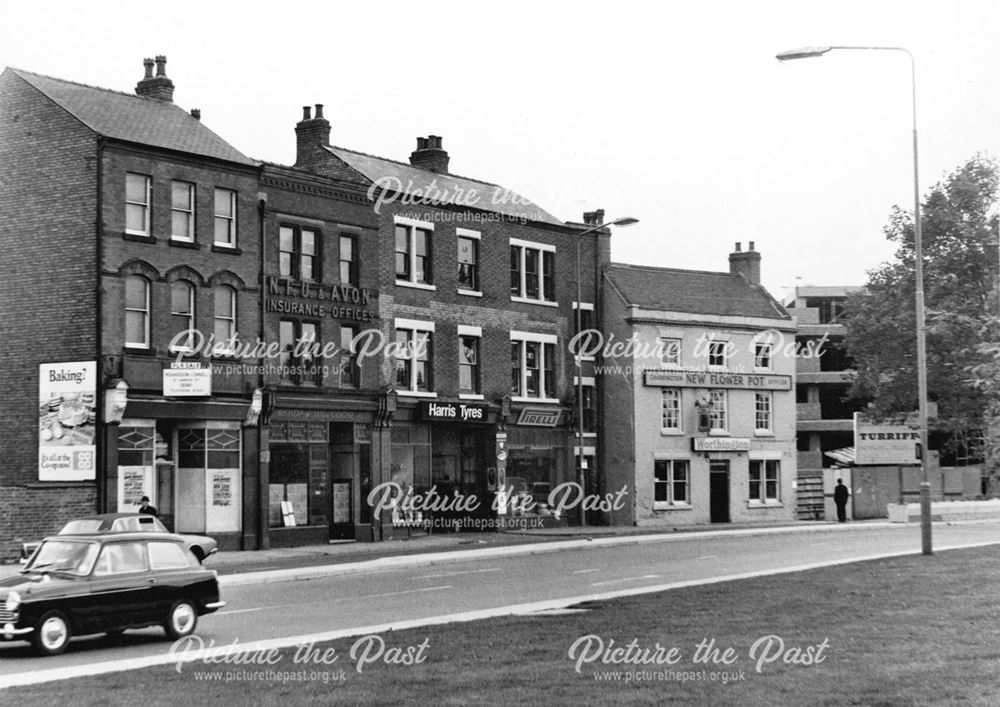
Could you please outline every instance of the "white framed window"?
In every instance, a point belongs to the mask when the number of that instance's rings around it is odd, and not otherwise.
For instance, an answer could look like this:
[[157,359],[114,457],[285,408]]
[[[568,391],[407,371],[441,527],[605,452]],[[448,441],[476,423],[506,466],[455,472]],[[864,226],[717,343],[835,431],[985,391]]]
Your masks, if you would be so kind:
[[219,246],[235,248],[237,244],[237,195],[235,191],[216,187],[214,194],[214,244]]
[[749,459],[749,502],[774,503],[781,501],[780,488],[780,459]]
[[315,229],[302,227],[295,225],[280,225],[279,230],[279,274],[283,277],[309,281],[320,281],[318,249],[319,238],[318,233]]
[[214,326],[213,331],[215,339],[213,350],[223,354],[230,352],[229,342],[236,336],[237,297],[235,289],[227,285],[220,285],[214,288]]
[[773,345],[769,343],[758,343],[755,344],[755,354],[754,365],[755,369],[763,371],[764,370],[772,370]]
[[459,325],[458,330],[459,384],[459,395],[468,398],[480,398],[482,393],[481,382],[480,347],[482,332],[481,327],[465,326]]
[[554,306],[556,302],[555,287],[555,264],[556,246],[515,239],[510,239],[510,266],[511,276],[510,283],[511,301],[550,304]]
[[171,185],[171,239],[179,241],[193,242],[195,237],[195,185],[189,182],[173,181]]
[[481,294],[480,267],[480,248],[481,236],[480,232],[457,228],[456,232],[457,238],[457,285],[459,292]]
[[681,352],[681,339],[677,338],[661,338],[662,354],[662,362],[664,366],[680,367],[682,363]]
[[720,433],[724,433],[728,430],[727,419],[728,397],[728,391],[715,389],[710,391],[710,405],[709,412],[710,432]]
[[663,432],[668,433],[678,433],[682,431],[681,405],[681,389],[663,389],[661,393],[662,402],[661,415],[661,427]]
[[654,509],[664,509],[677,506],[690,506],[690,462],[686,459],[655,459],[654,464]]
[[125,277],[125,343],[126,347],[148,348],[150,344],[150,283],[146,278],[138,275],[133,275]]
[[151,178],[145,175],[133,173],[126,173],[126,233],[145,236],[151,235],[150,225]]
[[433,282],[432,250],[433,224],[400,217],[395,218],[395,270],[396,284],[400,285],[430,289],[434,289]]
[[192,351],[194,344],[195,316],[195,288],[191,283],[185,280],[177,280],[171,284],[171,320],[173,333],[170,351]]
[[761,392],[755,392],[755,434],[771,434],[773,431],[773,399],[771,391],[763,391]]
[[556,350],[557,336],[551,335],[512,331],[510,335],[511,343],[511,395],[514,400],[544,400],[556,402]]
[[434,322],[403,319],[396,318],[395,323],[395,339],[396,343],[395,360],[395,387],[398,392],[408,395],[437,396],[434,392],[433,367],[433,344]]
[[712,368],[726,368],[729,343],[728,341],[713,340],[708,342],[708,366]]

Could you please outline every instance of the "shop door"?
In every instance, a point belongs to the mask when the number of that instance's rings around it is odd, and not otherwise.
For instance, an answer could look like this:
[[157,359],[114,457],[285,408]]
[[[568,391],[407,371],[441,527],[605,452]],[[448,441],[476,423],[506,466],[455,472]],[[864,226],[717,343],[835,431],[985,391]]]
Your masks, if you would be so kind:
[[729,462],[725,460],[710,460],[710,522],[715,523],[730,523],[729,502]]
[[330,472],[331,476],[330,501],[330,539],[354,539],[354,504],[353,500],[355,461],[354,449],[350,451],[340,451],[334,450],[331,454]]
[[241,528],[241,467],[240,428],[239,423],[209,422],[177,426],[178,467],[175,476],[176,491],[175,532],[235,532]]

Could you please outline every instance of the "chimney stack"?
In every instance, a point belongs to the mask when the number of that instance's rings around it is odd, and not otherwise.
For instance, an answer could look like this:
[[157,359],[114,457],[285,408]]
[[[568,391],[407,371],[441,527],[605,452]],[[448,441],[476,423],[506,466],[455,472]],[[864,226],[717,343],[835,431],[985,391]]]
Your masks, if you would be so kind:
[[740,242],[735,243],[735,251],[729,254],[730,273],[740,275],[752,285],[760,285],[761,280],[760,271],[761,254],[754,249],[755,247],[754,241],[749,241],[747,251],[742,251]]
[[331,130],[330,123],[323,116],[323,104],[315,104],[315,118],[312,115],[310,106],[303,106],[303,118],[296,126],[297,147],[295,167],[312,169],[327,162],[329,156],[324,147],[329,145]]
[[429,134],[427,138],[417,137],[417,149],[410,156],[410,164],[415,167],[442,174],[447,174],[449,165],[449,155],[442,147],[442,137]]
[[604,223],[605,215],[605,209],[598,209],[592,212],[584,212],[583,219],[584,224],[592,226],[598,226]]
[[[137,84],[135,90],[137,95],[169,103],[173,101],[174,83],[166,76],[166,56],[158,55],[155,60],[147,58],[143,61],[145,72],[144,78]],[[156,76],[153,75],[154,62],[156,67]]]

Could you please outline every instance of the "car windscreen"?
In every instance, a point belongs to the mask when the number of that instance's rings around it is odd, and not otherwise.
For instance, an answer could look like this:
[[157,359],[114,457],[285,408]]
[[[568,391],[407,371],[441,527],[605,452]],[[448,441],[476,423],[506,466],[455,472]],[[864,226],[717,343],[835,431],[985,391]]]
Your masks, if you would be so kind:
[[60,572],[80,576],[89,575],[98,552],[99,547],[97,543],[78,541],[49,540],[42,543],[38,550],[33,556],[31,562],[25,567],[24,572]]
[[82,519],[70,521],[59,531],[60,535],[90,534],[99,533],[102,523],[101,519]]

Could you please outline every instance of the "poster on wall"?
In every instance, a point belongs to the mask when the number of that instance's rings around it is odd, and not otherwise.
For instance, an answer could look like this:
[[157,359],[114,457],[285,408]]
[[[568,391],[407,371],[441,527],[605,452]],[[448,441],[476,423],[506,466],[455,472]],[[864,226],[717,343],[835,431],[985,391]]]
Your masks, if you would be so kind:
[[39,364],[39,481],[88,481],[96,479],[96,363],[92,361]]
[[217,473],[213,475],[212,490],[212,506],[230,506],[232,503],[232,480],[228,473]]
[[139,506],[143,496],[148,496],[147,485],[147,478],[151,471],[144,467],[119,467],[119,474],[121,484],[119,512],[132,511],[134,506]]
[[878,423],[869,420],[860,413],[854,413],[854,422],[856,461],[857,465],[919,465],[918,451],[920,436],[920,431],[902,421],[897,421],[893,424],[884,422]]

